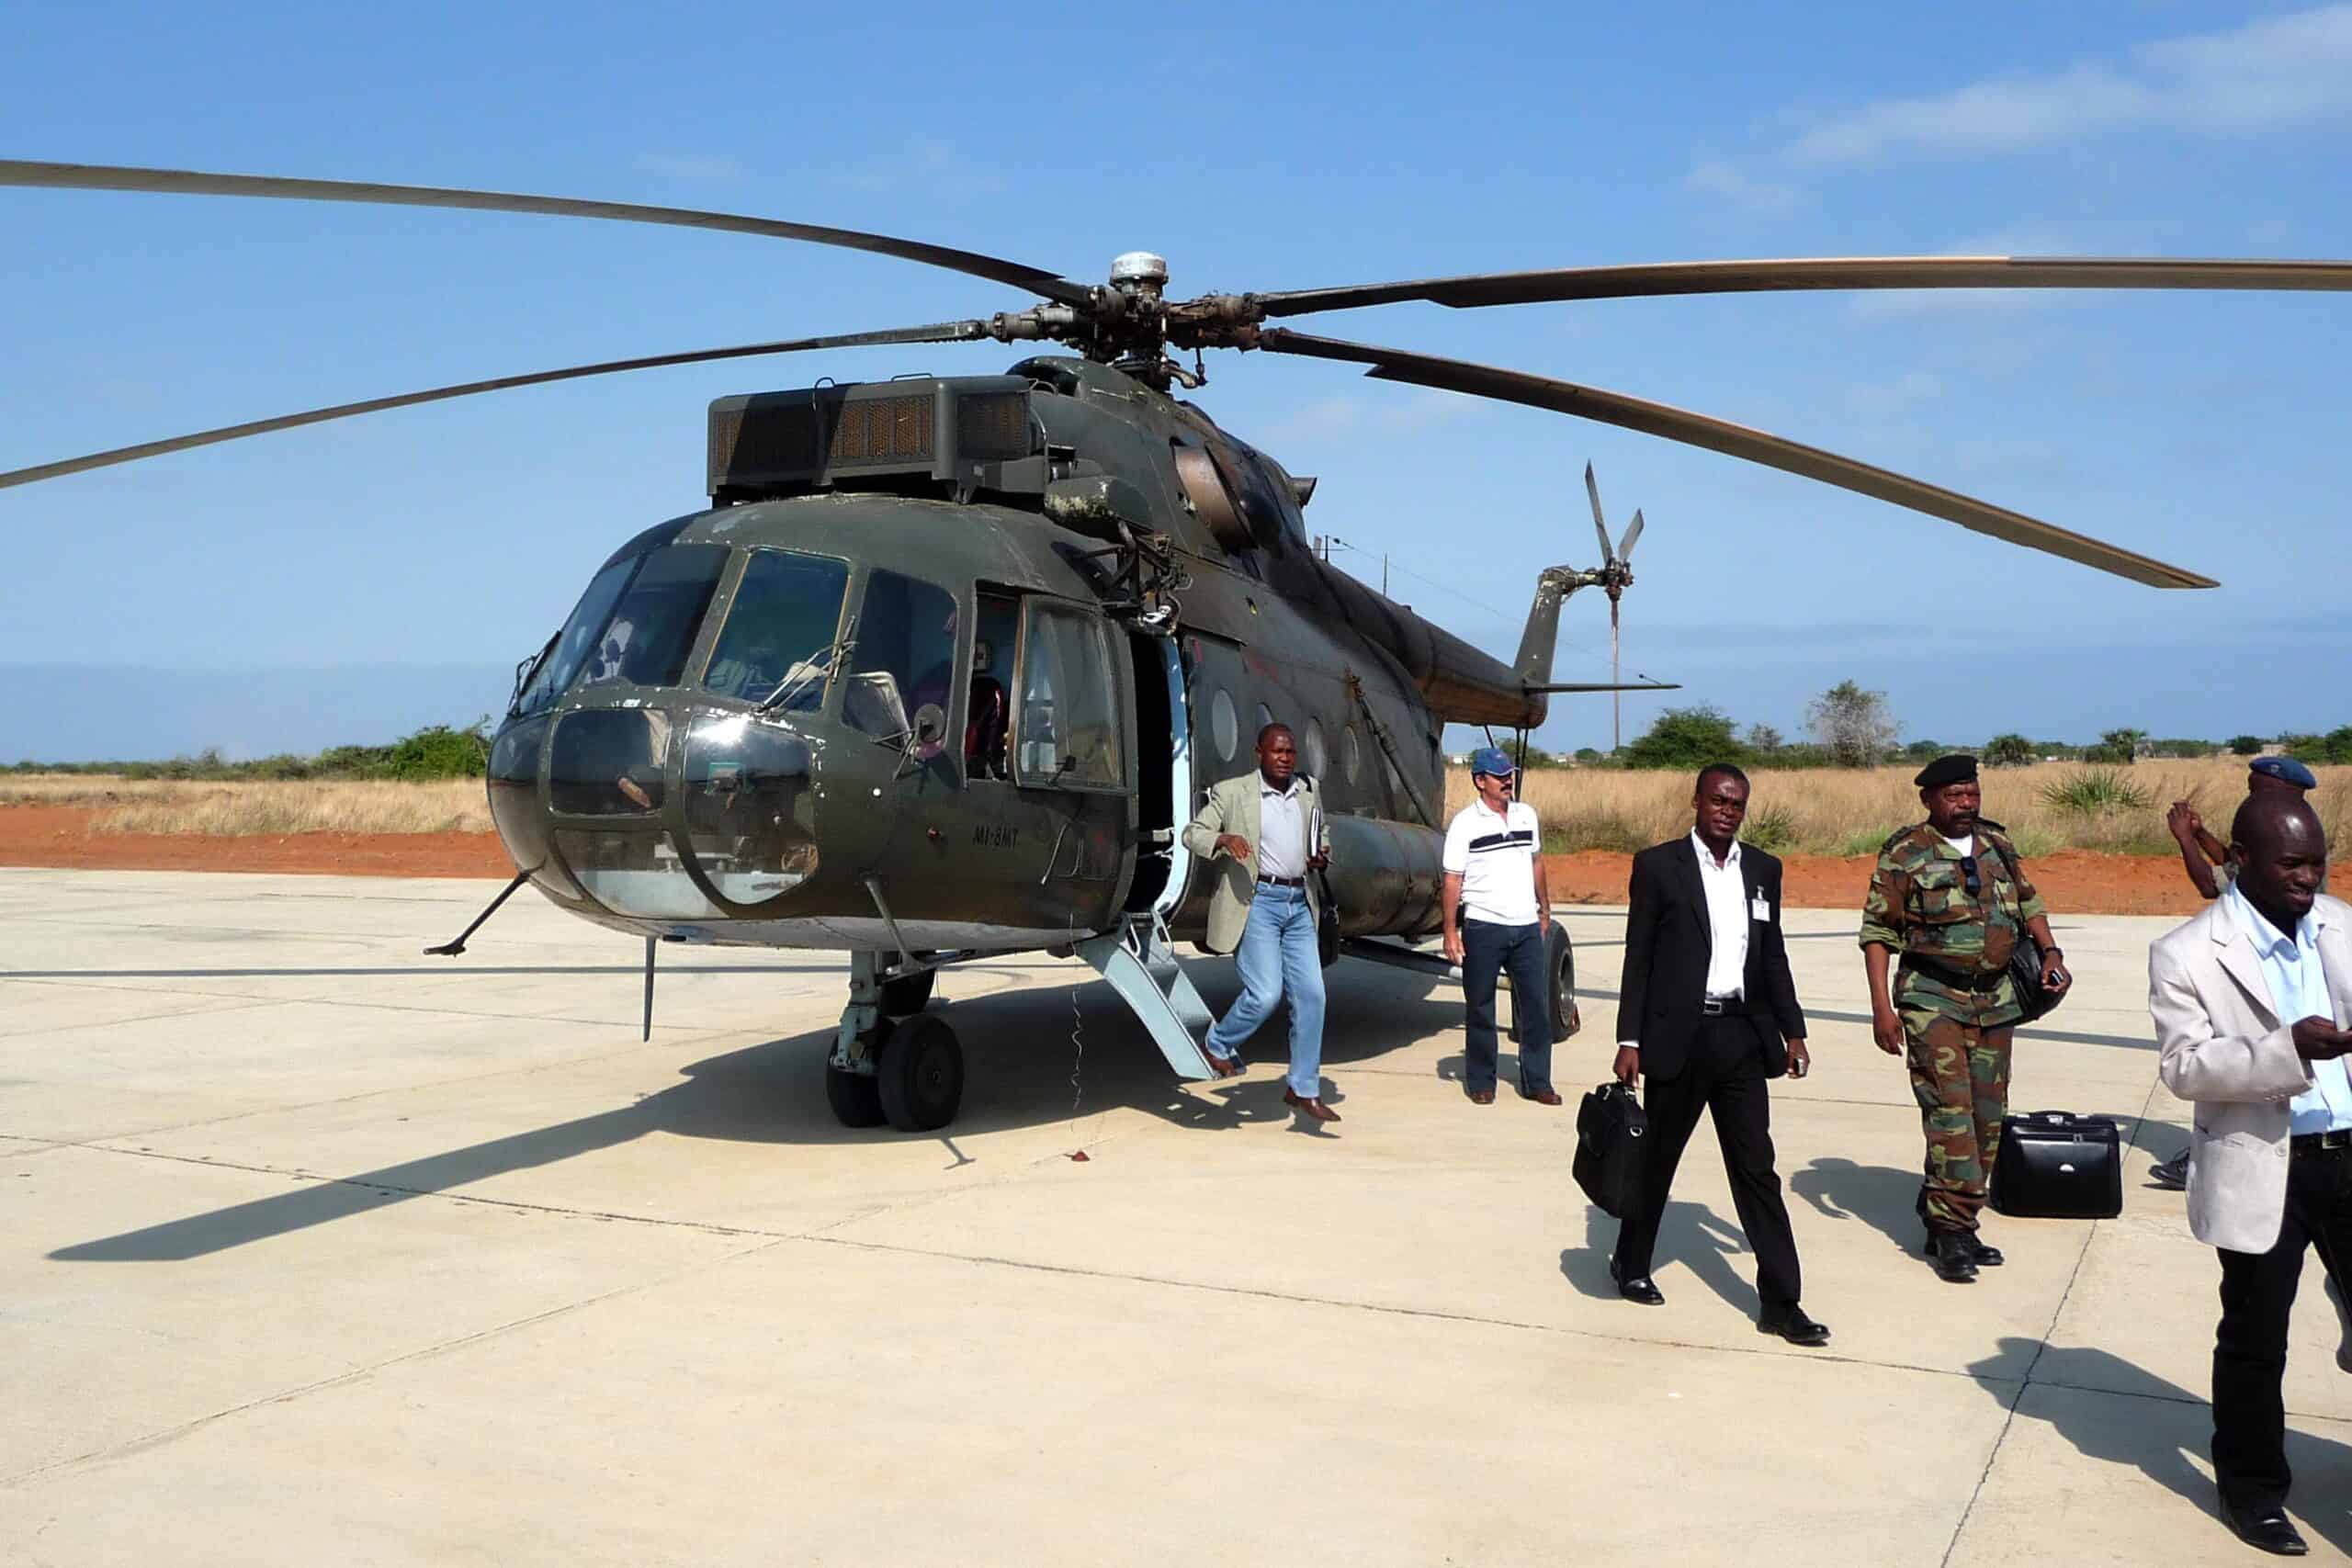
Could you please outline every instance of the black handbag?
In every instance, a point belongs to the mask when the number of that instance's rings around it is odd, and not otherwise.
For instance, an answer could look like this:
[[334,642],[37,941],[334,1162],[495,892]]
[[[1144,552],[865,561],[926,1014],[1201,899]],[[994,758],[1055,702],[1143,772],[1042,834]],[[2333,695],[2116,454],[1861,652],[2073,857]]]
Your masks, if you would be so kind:
[[1646,1116],[1632,1089],[1611,1081],[1583,1096],[1577,1117],[1577,1143],[1572,1164],[1572,1175],[1588,1198],[1607,1214],[1623,1219],[1637,1206],[1640,1197],[1642,1160],[1648,1131]]
[[[2052,992],[2043,986],[2042,977],[2046,965],[2046,952],[2025,927],[2021,919],[2018,923],[2018,940],[2006,968],[2023,1016],[2019,1022],[2033,1022],[2054,1010],[2064,998],[2064,992]],[[2013,852],[2005,848],[2000,852],[2009,866],[2013,886],[2024,881]]]
[[2109,1117],[2044,1111],[2005,1117],[1990,1184],[1990,1203],[1999,1213],[2011,1216],[2091,1219],[2117,1218],[2122,1208],[2120,1139],[2116,1122]]

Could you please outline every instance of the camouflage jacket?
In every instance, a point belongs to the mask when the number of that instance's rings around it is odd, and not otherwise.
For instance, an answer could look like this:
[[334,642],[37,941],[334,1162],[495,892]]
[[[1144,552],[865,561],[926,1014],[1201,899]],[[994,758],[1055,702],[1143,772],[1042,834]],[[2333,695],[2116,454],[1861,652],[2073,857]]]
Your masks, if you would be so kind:
[[[1892,835],[1882,847],[1863,910],[1859,940],[1863,946],[1877,944],[1962,975],[2001,976],[2027,922],[2047,912],[2006,835],[1997,826],[1979,820],[1979,893],[1972,897],[1966,890],[1962,857],[1927,822],[1908,827]],[[2020,1018],[2013,987],[2005,979],[1990,991],[1971,991],[1906,964],[1894,987],[1897,1009],[1927,1008],[1986,1026]]]

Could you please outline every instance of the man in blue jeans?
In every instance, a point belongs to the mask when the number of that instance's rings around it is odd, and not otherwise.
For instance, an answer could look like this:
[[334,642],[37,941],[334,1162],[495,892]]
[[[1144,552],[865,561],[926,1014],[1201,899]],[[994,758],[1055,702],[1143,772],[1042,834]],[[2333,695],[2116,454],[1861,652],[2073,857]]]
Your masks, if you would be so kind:
[[[1461,967],[1467,1009],[1464,1083],[1471,1102],[1491,1105],[1496,1094],[1498,1051],[1494,1002],[1498,974],[1508,969],[1522,1008],[1514,1008],[1520,1047],[1519,1093],[1524,1098],[1552,1107],[1563,1103],[1551,1083],[1551,1025],[1544,944],[1552,916],[1535,811],[1511,797],[1513,770],[1504,750],[1489,746],[1475,752],[1470,765],[1477,798],[1454,818],[1448,829],[1442,860],[1443,945],[1448,961]],[[1467,915],[1457,927],[1457,907]]]
[[1204,1050],[1210,1067],[1222,1079],[1243,1072],[1237,1050],[1287,997],[1291,1012],[1289,1075],[1283,1102],[1317,1122],[1341,1119],[1321,1099],[1320,1051],[1325,994],[1317,938],[1318,908],[1312,873],[1328,864],[1329,842],[1315,780],[1296,773],[1296,742],[1286,726],[1268,724],[1257,738],[1258,770],[1217,784],[1183,834],[1185,848],[1213,863],[1216,874],[1204,942],[1211,952],[1234,951],[1244,993],[1208,1033]]

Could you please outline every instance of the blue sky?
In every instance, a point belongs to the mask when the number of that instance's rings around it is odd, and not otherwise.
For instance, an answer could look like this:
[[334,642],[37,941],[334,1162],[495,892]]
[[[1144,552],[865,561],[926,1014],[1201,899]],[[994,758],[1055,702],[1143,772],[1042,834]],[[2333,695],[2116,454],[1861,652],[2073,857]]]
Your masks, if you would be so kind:
[[[1724,256],[1936,253],[2352,256],[2352,5],[1864,6],[1023,7],[1016,23],[909,0],[880,28],[856,8],[408,6],[366,20],[337,6],[38,7],[15,19],[0,69],[0,155],[481,186],[762,213],[959,243],[1091,279],[1129,247],[1167,254],[1176,291],[1293,288],[1491,269]],[[2352,719],[2339,617],[2352,296],[2211,294],[1736,297],[1457,311],[1408,305],[1301,321],[1309,330],[1521,367],[1702,410],[1905,470],[2222,578],[2220,592],[2162,594],[1851,495],[1627,432],[1363,380],[1341,366],[1225,354],[1199,400],[1224,423],[1322,481],[1309,522],[1448,587],[1398,578],[1399,598],[1507,653],[1538,568],[1594,554],[1578,474],[1595,461],[1615,525],[1644,507],[1625,662],[1689,689],[1626,702],[1629,735],[1669,699],[1797,731],[1806,696],[1849,676],[1886,691],[1908,737],[2269,732]],[[701,502],[704,403],[722,393],[911,371],[993,372],[1015,351],[977,344],[652,372],[403,412],[1,492],[0,677],[0,760],[316,747],[502,706],[507,666],[542,641],[613,544]],[[0,189],[0,468],[387,390],[627,355],[989,313],[1028,302],[1002,288],[913,265],[743,237],[522,217]],[[1579,597],[1564,618],[1561,679],[1606,673],[1606,603]],[[1583,700],[1546,729],[1553,745],[1607,744],[1607,699]]]

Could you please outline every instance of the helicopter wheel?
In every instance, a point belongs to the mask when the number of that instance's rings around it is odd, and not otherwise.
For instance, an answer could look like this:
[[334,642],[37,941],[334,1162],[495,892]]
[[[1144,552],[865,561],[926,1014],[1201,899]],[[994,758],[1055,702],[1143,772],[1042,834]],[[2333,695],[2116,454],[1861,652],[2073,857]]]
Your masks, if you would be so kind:
[[[879,1090],[879,1073],[863,1075],[843,1070],[828,1060],[825,1066],[825,1087],[828,1102],[838,1121],[845,1127],[861,1128],[881,1125],[887,1120]],[[868,1049],[878,1052],[886,1043],[891,1027],[886,1019],[877,1032],[881,1037]]]
[[952,1028],[936,1016],[919,1015],[892,1030],[882,1050],[874,1082],[878,1089],[880,1108],[892,1127],[903,1132],[930,1132],[947,1125],[956,1114],[964,1087],[965,1066],[960,1044]]
[[1572,943],[1561,922],[1555,917],[1545,932],[1544,946],[1545,971],[1547,976],[1553,1041],[1566,1041],[1581,1028],[1574,993],[1574,963]]
[[880,1008],[884,1014],[893,1017],[906,1017],[922,1012],[932,998],[937,970],[925,971],[886,982],[881,987]]

